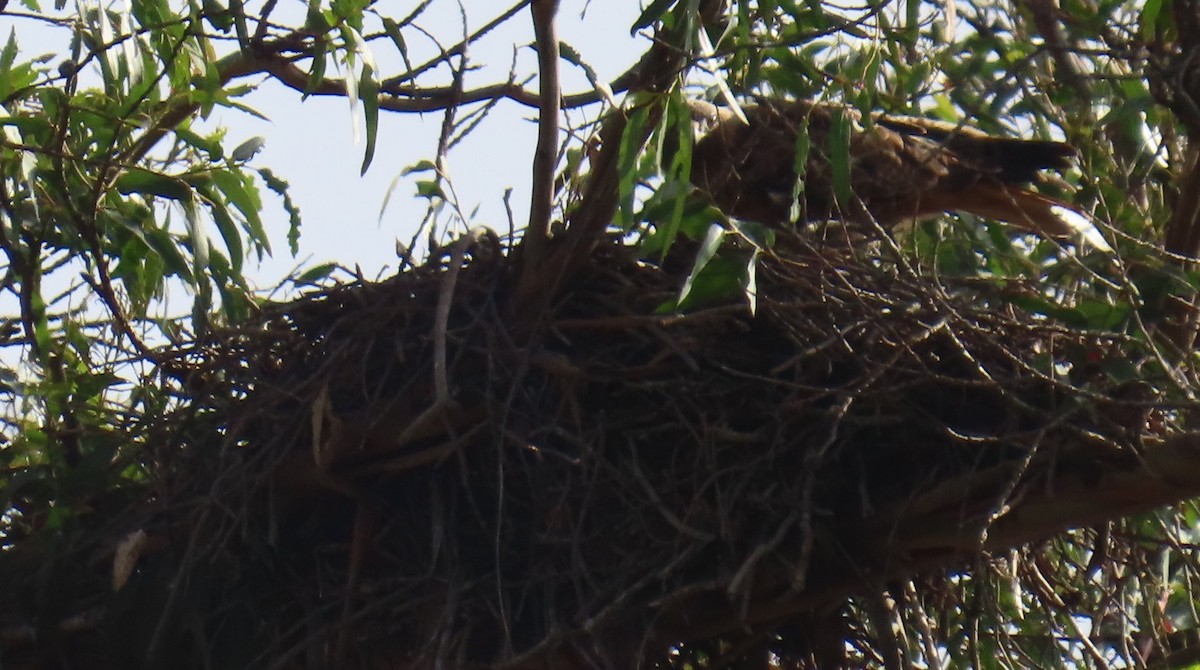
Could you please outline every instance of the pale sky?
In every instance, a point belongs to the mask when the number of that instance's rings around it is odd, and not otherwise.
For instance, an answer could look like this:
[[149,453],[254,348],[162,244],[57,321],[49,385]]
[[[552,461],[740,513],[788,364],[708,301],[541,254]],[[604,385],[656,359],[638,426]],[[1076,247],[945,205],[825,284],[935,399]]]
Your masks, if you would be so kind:
[[[263,187],[265,217],[275,254],[258,268],[248,262],[246,270],[252,283],[264,289],[273,286],[299,262],[308,267],[330,261],[361,268],[368,278],[396,265],[396,239],[407,244],[425,212],[425,200],[414,198],[416,176],[399,180],[382,221],[378,217],[390,184],[407,166],[434,156],[442,119],[441,113],[400,114],[381,111],[375,158],[366,176],[359,176],[364,146],[354,144],[349,103],[345,98],[314,97],[302,102],[300,93],[260,76],[236,83],[262,83],[258,90],[239,100],[270,118],[269,123],[234,109],[218,108],[208,120],[209,127],[227,128],[227,152],[248,138],[263,136],[267,142],[251,166],[268,168],[290,183],[292,196],[302,211],[303,223],[299,257],[292,259],[286,244],[287,217],[276,197]],[[518,226],[527,218],[532,153],[536,138],[536,110],[506,100],[463,142],[450,153],[448,168],[464,212],[479,211],[471,225],[486,225],[504,233],[509,227],[502,196],[507,188],[513,188],[511,203]],[[630,27],[641,10],[638,0],[561,0],[559,19],[560,40],[572,45],[603,81],[611,80],[630,66],[650,44],[646,36],[630,36]],[[472,47],[469,58],[476,68],[466,76],[466,89],[505,81],[515,61],[518,82],[537,73],[536,55],[529,46],[534,39],[529,10],[524,9]],[[462,17],[466,15],[468,32],[474,31],[516,3],[485,0],[434,0],[417,24],[445,46],[457,43],[464,34]],[[0,39],[15,32],[22,59],[45,53],[62,54],[49,62],[57,63],[67,54],[70,31],[23,18],[0,14]],[[403,62],[388,40],[371,44],[384,78],[403,73]],[[430,39],[412,29],[405,32],[411,62],[420,63],[439,52]],[[308,0],[282,0],[271,20],[301,25]],[[561,66],[565,94],[592,89],[580,70],[563,60]],[[376,5],[400,19],[419,5],[419,0],[387,0]],[[91,7],[97,0],[75,0],[63,12],[73,14],[76,2]],[[127,0],[104,0],[104,6],[119,10]],[[55,0],[39,0],[43,10],[51,11]],[[246,10],[252,14],[262,2],[249,1]],[[8,11],[25,12],[18,2],[11,2]],[[220,249],[219,235],[213,230],[211,236]],[[330,66],[328,76],[343,76]],[[449,78],[421,83],[447,83]],[[367,23],[368,33],[380,27]],[[536,79],[527,86],[536,91]]]
[[[258,91],[242,100],[272,119],[271,124],[228,109],[214,116],[214,121],[229,128],[228,148],[258,134],[267,140],[254,165],[269,167],[288,182],[304,217],[299,260],[311,257],[306,266],[333,260],[351,267],[358,263],[368,277],[396,264],[395,239],[408,243],[425,210],[425,200],[413,198],[415,177],[401,179],[380,222],[379,212],[391,181],[407,167],[434,154],[442,119],[440,112],[416,115],[381,112],[376,156],[366,176],[359,177],[363,147],[353,145],[351,114],[345,98],[311,98],[301,103],[298,93],[268,79]],[[486,225],[502,232],[509,227],[502,197],[506,188],[514,188],[511,203],[518,226],[527,218],[532,153],[536,138],[536,111],[506,100],[450,155],[449,168],[463,210],[479,209],[473,225]],[[611,80],[630,66],[649,45],[649,39],[630,35],[629,28],[641,11],[636,0],[605,0],[591,3],[583,17],[586,0],[562,0],[559,16],[560,39],[574,46],[604,81]],[[471,60],[484,68],[468,76],[466,87],[505,81],[516,48],[518,80],[536,72],[532,27],[528,11],[523,11],[474,47]],[[271,286],[295,264],[286,250],[286,217],[275,198],[267,195],[265,219],[271,227],[275,256],[252,274],[261,286]],[[432,9],[439,11],[422,25],[446,45],[456,43],[463,32],[458,7],[448,0],[436,0]],[[471,31],[510,5],[477,0],[463,1]],[[591,90],[580,70],[563,61],[563,89],[567,93]],[[402,70],[387,64],[400,62],[379,43],[375,56],[389,76]],[[409,43],[411,60],[418,63],[433,52],[429,43]],[[394,14],[401,17],[414,2],[406,2]]]

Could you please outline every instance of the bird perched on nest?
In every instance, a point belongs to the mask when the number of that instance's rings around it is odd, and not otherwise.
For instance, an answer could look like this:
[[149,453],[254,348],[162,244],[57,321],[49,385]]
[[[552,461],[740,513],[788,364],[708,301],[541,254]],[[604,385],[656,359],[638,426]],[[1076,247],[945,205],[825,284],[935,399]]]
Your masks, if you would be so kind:
[[[694,147],[692,179],[728,215],[778,227],[794,222],[793,195],[797,183],[796,148],[798,134],[806,128],[810,150],[805,164],[799,221],[862,220],[868,215],[884,227],[948,211],[962,211],[1008,223],[1027,232],[1107,250],[1111,248],[1087,216],[1073,206],[1030,189],[1042,169],[1066,169],[1076,153],[1073,147],[1060,142],[996,137],[972,128],[916,117],[874,115],[868,128],[855,110],[825,102],[763,100],[757,105],[744,107],[745,123],[730,112],[703,103],[698,107],[715,126]],[[830,141],[839,114],[848,121],[849,202],[839,203],[835,191]]]

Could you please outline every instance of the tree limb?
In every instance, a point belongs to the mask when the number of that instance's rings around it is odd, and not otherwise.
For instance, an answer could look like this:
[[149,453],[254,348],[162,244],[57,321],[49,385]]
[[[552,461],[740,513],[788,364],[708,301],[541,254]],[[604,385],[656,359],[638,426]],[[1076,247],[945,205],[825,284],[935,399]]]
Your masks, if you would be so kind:
[[537,44],[540,73],[540,97],[539,130],[533,165],[532,191],[529,222],[522,245],[521,285],[531,280],[544,257],[553,205],[555,173],[558,142],[558,118],[560,111],[559,50],[555,19],[559,0],[533,0],[531,7]]

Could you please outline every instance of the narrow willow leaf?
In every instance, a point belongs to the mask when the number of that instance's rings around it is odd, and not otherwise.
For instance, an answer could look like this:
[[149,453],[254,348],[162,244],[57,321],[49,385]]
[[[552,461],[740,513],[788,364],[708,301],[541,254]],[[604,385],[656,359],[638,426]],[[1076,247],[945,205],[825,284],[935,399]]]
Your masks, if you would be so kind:
[[354,74],[356,63],[356,59],[353,53],[347,53],[344,59],[346,73],[343,79],[345,85],[351,120],[352,140],[356,146],[361,142],[361,133],[357,113],[359,102],[358,79]]
[[105,82],[112,85],[112,90],[120,90],[119,83],[115,78],[120,66],[119,56],[112,46],[114,40],[115,32],[110,17],[102,4],[96,2],[94,10],[90,13],[95,17],[96,25],[98,29],[100,43],[97,47],[103,49],[101,62],[105,67]]
[[183,209],[193,256],[193,287],[199,290],[200,285],[205,284],[204,271],[209,262],[209,241],[205,231],[201,214],[196,198],[192,197],[180,202]]
[[643,136],[643,131],[649,120],[649,108],[641,105],[631,114],[620,140],[618,156],[618,222],[622,229],[629,230],[633,224],[634,191],[637,175],[637,162],[642,149],[639,138]]
[[792,200],[789,212],[790,221],[798,221],[804,213],[800,205],[804,200],[805,183],[809,158],[811,150],[811,143],[807,125],[807,119],[804,119],[797,133],[794,148],[794,155],[793,168],[797,178],[793,185]]
[[167,276],[177,276],[190,283],[195,283],[191,267],[181,252],[174,238],[167,231],[160,229],[146,231],[145,237],[149,246],[161,260],[168,271]]
[[[264,121],[271,121],[268,117],[255,109],[249,106],[234,100],[228,99],[228,97],[223,96],[216,99],[221,106],[240,110],[257,118]],[[233,95],[233,91],[227,90],[224,92],[228,95]]]
[[380,209],[378,217],[378,222],[381,224],[386,210],[391,198],[395,191],[404,173],[399,173],[394,176],[387,187]]
[[760,257],[760,250],[756,248],[747,263],[746,270],[745,296],[749,306],[751,316],[755,315],[757,310],[757,271],[758,261]]
[[355,52],[365,66],[370,68],[375,71],[379,70],[378,66],[369,47],[359,31],[352,27],[347,27],[346,31],[349,35],[350,40]]
[[1163,5],[1162,0],[1145,0],[1141,10],[1140,23],[1140,30],[1142,37],[1148,39],[1153,37],[1157,26],[1160,13]]
[[301,284],[313,284],[331,275],[339,266],[335,263],[325,263],[306,270],[295,279],[296,283]]
[[323,82],[328,63],[329,45],[327,40],[321,39],[316,42],[314,46],[314,53],[312,59],[312,66],[306,82],[305,98]]
[[231,159],[237,162],[243,162],[251,160],[265,145],[265,138],[260,136],[255,136],[243,142],[236,147],[230,155]]
[[363,160],[360,170],[360,175],[365,175],[371,163],[376,148],[379,118],[379,81],[375,78],[373,68],[364,65],[362,72],[362,81],[359,88],[363,107],[366,137],[366,143]]
[[436,164],[433,161],[425,159],[405,168],[402,172],[402,176],[406,176],[411,174],[437,170]]
[[[692,149],[694,141],[694,134],[690,111],[681,88],[676,88],[669,99],[663,125],[660,129],[660,135],[665,138],[669,133],[674,133],[677,149],[668,168],[669,177],[677,179],[678,183],[687,184],[690,179],[692,163]],[[664,257],[671,247],[681,226],[688,194],[686,190],[681,188],[675,193],[670,215],[663,236],[661,253]]]
[[136,168],[128,170],[118,177],[115,184],[118,192],[125,195],[136,193],[143,195],[162,197],[179,201],[185,201],[191,198],[191,189],[186,182],[176,178],[147,170]]
[[396,47],[400,54],[407,72],[412,70],[412,65],[409,60],[407,44],[402,34],[399,24],[393,19],[389,17],[384,17],[382,19],[385,31]]
[[631,28],[631,34],[635,33],[639,30],[649,26],[660,19],[669,9],[675,5],[678,0],[653,0],[643,11],[635,21]]
[[[34,170],[36,166],[36,159],[32,152],[23,150],[17,150],[20,156],[19,167],[21,180],[31,195],[31,201],[35,215],[40,217],[40,210],[38,193],[34,179]],[[21,133],[16,127],[4,126],[0,135],[17,144],[22,143]]]
[[34,338],[37,345],[37,351],[44,360],[49,354],[53,341],[47,313],[45,301],[39,289],[41,285],[41,264],[32,264],[31,272],[36,273],[37,277],[32,277],[28,284],[30,293],[29,302],[29,309],[34,327]]
[[289,213],[289,227],[287,238],[292,257],[299,253],[298,242],[300,235],[301,218],[300,211],[290,195],[288,183],[275,175],[271,170],[263,168],[258,171],[269,189],[273,191],[283,199],[284,208]]
[[233,26],[233,21],[228,9],[218,0],[203,0],[202,4],[205,17],[209,23],[219,30],[227,33]]
[[828,150],[830,159],[831,179],[836,200],[843,209],[848,208],[851,202],[851,169],[849,140],[851,128],[851,120],[842,109],[837,109],[831,116],[831,124]]
[[14,28],[10,32],[9,38],[4,48],[0,53],[0,75],[6,75],[13,65],[19,50]]
[[130,3],[126,2],[122,4],[119,16],[119,25],[120,35],[124,38],[122,42],[122,51],[130,85],[142,82],[143,77],[142,60],[138,51],[138,42],[136,38],[132,20]]
[[726,229],[718,224],[713,224],[709,229],[697,253],[692,270],[683,285],[677,303],[682,304],[689,297],[696,279],[713,258],[721,246],[727,233]]
[[252,182],[241,174],[223,170],[214,170],[211,174],[213,181],[224,196],[242,215],[245,220],[252,239],[256,244],[269,250],[269,240],[262,223],[260,215],[262,203],[257,191]]
[[179,127],[174,130],[175,135],[183,144],[203,152],[207,155],[208,160],[215,161],[220,161],[224,156],[224,149],[221,144],[219,139],[215,137],[204,137],[184,127]]
[[229,254],[229,260],[234,272],[240,274],[243,265],[244,253],[241,232],[229,211],[226,203],[213,187],[204,187],[197,190],[206,198],[210,213]]

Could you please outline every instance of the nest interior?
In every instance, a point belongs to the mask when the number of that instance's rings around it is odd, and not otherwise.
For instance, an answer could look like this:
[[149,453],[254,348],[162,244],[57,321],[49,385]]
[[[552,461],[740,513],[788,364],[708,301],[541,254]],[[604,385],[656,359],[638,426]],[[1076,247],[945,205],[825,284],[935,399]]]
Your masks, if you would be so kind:
[[[514,263],[495,246],[477,242],[385,281],[332,287],[264,310],[257,320],[176,354],[187,366],[185,405],[153,428],[149,489],[94,537],[90,562],[37,569],[78,588],[48,609],[45,585],[6,579],[14,611],[49,622],[100,605],[108,622],[83,635],[57,631],[47,638],[116,663],[171,659],[181,667],[410,667],[440,662],[449,667],[600,667],[669,666],[744,653],[732,640],[759,639],[777,661],[847,654],[844,641],[822,649],[804,622],[828,616],[866,584],[959,563],[985,549],[1026,542],[1092,519],[1070,505],[1072,487],[1095,495],[1109,472],[1128,473],[1144,465],[1146,441],[1158,441],[1165,419],[1150,417],[1146,384],[1111,381],[1096,362],[1131,346],[1020,311],[1019,297],[1045,297],[1039,283],[930,276],[869,247],[848,248],[789,237],[757,266],[754,313],[742,295],[680,313],[661,310],[677,298],[690,258],[644,263],[632,248],[611,240],[599,248],[575,283],[533,321],[513,318]],[[133,579],[116,593],[105,587],[113,537],[136,527],[150,534]],[[1102,516],[1163,503],[1148,491],[1098,507]],[[1035,514],[1039,503],[1062,513]]]

